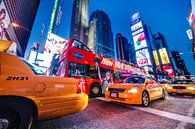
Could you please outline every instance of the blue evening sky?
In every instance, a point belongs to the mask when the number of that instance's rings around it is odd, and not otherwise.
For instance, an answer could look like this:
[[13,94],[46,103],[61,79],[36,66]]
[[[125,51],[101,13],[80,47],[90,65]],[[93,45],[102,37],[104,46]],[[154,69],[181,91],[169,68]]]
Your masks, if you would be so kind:
[[[187,36],[186,31],[189,27],[189,22],[186,20],[187,14],[188,16],[190,0],[144,0],[146,1],[140,0],[89,0],[89,16],[94,11],[98,9],[103,11],[108,14],[111,21],[113,36],[115,41],[116,33],[120,33],[127,38],[129,42],[132,42],[130,28],[130,19],[131,15],[138,11],[142,12],[141,13],[142,19],[151,29],[153,33],[161,32],[165,37],[170,50],[176,50],[182,52],[191,52],[191,42]],[[39,41],[39,37],[43,23],[45,25],[45,29],[43,38],[44,42],[46,39],[47,31],[50,20],[54,0],[41,0],[41,1],[32,31],[33,32],[29,40],[29,44],[27,49],[29,50],[33,43]],[[63,10],[61,22],[59,32],[59,36],[64,37],[62,38],[69,39],[70,24],[72,11],[72,6],[73,0],[63,0]],[[193,74],[195,74],[195,60],[193,59],[191,54],[183,54],[182,57],[185,61],[187,67],[189,71]]]

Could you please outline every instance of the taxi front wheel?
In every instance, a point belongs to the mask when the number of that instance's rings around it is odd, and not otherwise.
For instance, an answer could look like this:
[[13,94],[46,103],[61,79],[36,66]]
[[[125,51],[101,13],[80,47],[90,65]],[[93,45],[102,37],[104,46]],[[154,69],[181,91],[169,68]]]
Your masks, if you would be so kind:
[[142,96],[142,106],[147,107],[149,106],[149,101],[150,101],[148,92],[147,91],[143,91]]
[[[3,106],[1,102],[0,104],[1,105],[0,108],[0,129],[30,129],[33,119],[32,115],[32,111],[27,107],[24,106],[26,105],[16,104],[8,104],[4,103]],[[8,101],[7,103],[9,103]]]

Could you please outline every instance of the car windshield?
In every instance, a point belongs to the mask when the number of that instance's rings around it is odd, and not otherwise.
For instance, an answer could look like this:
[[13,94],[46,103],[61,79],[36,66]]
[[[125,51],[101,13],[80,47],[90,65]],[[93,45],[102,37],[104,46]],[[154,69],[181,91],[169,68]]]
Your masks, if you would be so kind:
[[193,81],[191,80],[177,80],[172,82],[174,83],[172,84],[193,84]]
[[145,78],[141,77],[129,77],[131,78],[127,78],[125,81],[125,83],[144,83],[145,82]]
[[34,65],[22,58],[21,58],[23,62],[25,62],[31,69],[36,75],[44,75],[44,72],[38,68],[38,67]]

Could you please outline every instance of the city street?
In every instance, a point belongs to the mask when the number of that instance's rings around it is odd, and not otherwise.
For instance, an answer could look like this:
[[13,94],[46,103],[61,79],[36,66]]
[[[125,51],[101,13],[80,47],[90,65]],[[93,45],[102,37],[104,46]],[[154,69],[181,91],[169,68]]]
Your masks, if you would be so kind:
[[88,107],[84,111],[62,118],[54,119],[54,120],[38,122],[34,122],[31,129],[195,129],[195,96],[180,95],[176,95],[172,96],[166,95],[166,100],[157,100],[152,102],[149,107],[142,107],[138,105],[128,105],[111,102],[104,101],[104,98],[94,98],[90,99]]

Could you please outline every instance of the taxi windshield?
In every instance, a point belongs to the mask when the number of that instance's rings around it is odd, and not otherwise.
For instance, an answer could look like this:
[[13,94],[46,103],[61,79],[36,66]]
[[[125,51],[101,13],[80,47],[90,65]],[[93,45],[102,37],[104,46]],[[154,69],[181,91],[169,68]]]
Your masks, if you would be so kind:
[[31,69],[36,75],[44,75],[44,72],[41,70],[36,66],[32,64],[25,60],[26,59],[21,58],[23,62],[25,62]]
[[125,82],[126,83],[144,83],[145,82],[145,78],[141,77],[130,77],[126,79]]
[[177,80],[172,82],[174,83],[172,84],[193,84],[193,81],[191,80]]

